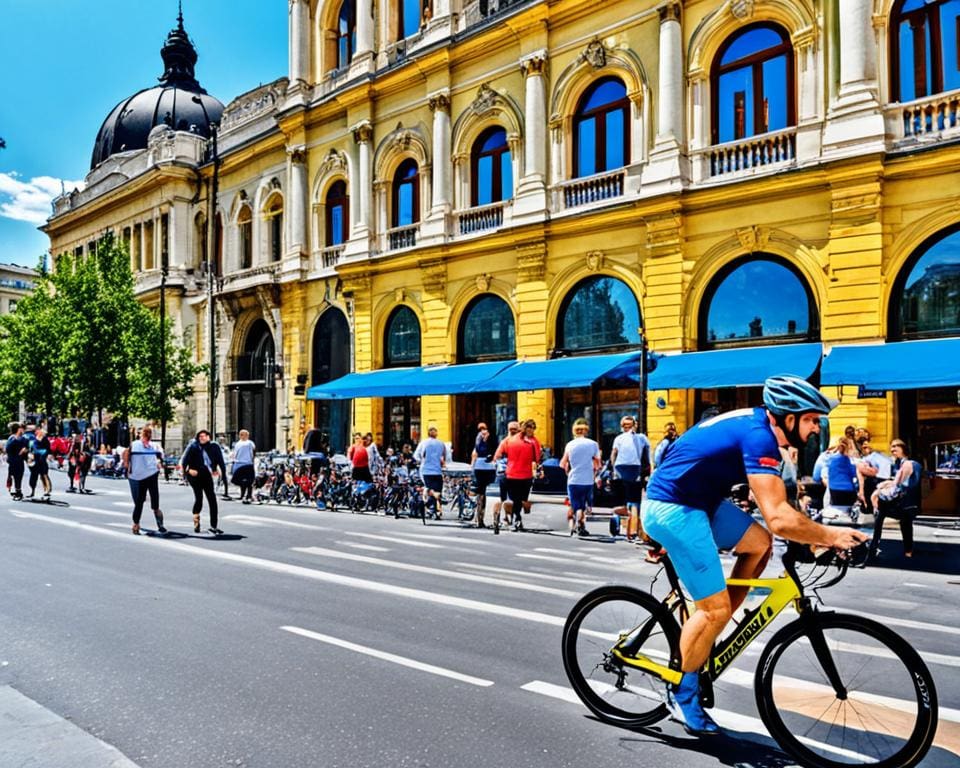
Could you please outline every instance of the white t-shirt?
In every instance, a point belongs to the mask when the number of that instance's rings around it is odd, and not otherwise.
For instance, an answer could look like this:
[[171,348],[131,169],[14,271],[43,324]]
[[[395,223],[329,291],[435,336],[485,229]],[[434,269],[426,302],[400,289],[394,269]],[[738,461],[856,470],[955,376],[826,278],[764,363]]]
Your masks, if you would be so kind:
[[570,464],[567,480],[568,485],[591,485],[594,481],[594,458],[600,459],[600,449],[598,443],[591,439],[580,436],[568,442],[565,448],[565,452]]
[[163,454],[159,443],[149,442],[145,445],[142,440],[137,440],[130,447],[128,478],[139,481],[147,479],[159,472],[157,462]]
[[891,479],[893,476],[892,466],[893,468],[892,459],[879,451],[875,451],[862,459],[863,462],[877,469],[877,480]]
[[233,455],[233,464],[234,468],[247,465],[254,465],[255,445],[252,440],[239,440],[234,444]]
[[648,461],[650,457],[650,443],[645,435],[633,432],[623,432],[614,439],[613,447],[617,452],[615,466],[624,465],[641,465],[641,458],[644,447],[647,451]]

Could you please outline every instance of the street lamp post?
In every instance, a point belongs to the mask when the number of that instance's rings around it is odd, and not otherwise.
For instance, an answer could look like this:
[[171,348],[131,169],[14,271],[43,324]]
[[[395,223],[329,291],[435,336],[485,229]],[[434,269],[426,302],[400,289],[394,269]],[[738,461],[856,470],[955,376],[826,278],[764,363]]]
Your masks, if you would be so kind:
[[[209,203],[207,250],[206,254],[208,349],[208,392],[209,428],[212,438],[216,437],[216,399],[217,377],[215,312],[214,304],[215,292],[215,258],[220,249],[220,230],[216,223],[219,188],[219,178],[220,160],[218,152],[218,125],[212,122],[209,127],[211,135],[211,153],[213,164],[213,173],[208,197]],[[200,103],[199,97],[194,96],[193,101]]]
[[165,326],[166,314],[165,292],[169,266],[168,249],[163,248],[161,254],[161,269],[159,303],[160,325],[160,385],[161,427],[161,444],[166,450],[167,402],[167,390],[166,330]]

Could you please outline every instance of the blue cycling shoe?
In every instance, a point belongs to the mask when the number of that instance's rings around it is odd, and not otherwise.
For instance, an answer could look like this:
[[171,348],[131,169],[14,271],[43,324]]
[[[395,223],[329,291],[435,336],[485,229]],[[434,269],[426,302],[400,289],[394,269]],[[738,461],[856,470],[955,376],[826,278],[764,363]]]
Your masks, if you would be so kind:
[[706,712],[699,701],[699,675],[695,672],[686,672],[678,685],[667,685],[667,705],[673,719],[680,723],[689,734],[696,736],[707,736],[720,734],[721,729]]

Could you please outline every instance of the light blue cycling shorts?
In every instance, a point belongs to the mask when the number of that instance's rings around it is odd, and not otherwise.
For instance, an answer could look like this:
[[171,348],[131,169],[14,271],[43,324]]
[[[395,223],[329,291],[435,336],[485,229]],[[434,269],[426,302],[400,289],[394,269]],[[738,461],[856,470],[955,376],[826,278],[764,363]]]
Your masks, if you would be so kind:
[[738,543],[754,521],[750,515],[730,501],[722,501],[711,519],[706,511],[676,503],[666,502],[647,498],[641,506],[642,521],[644,532],[666,549],[681,581],[694,601],[702,600],[726,589],[725,577],[718,553],[718,549],[731,549]]

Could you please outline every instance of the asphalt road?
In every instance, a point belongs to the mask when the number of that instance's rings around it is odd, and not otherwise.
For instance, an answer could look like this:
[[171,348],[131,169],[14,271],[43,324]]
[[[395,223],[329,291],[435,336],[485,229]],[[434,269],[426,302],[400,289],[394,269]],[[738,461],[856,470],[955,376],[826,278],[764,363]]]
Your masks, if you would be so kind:
[[[787,766],[793,764],[771,741],[758,720],[749,678],[760,651],[753,649],[738,660],[731,681],[718,684],[718,719],[733,735],[705,742],[690,738],[672,721],[639,732],[598,723],[575,701],[564,674],[559,650],[562,621],[578,597],[595,585],[620,580],[647,587],[656,571],[631,544],[604,539],[576,540],[547,529],[558,522],[550,511],[531,514],[528,525],[540,532],[492,534],[445,521],[430,523],[293,508],[222,503],[220,538],[192,534],[189,489],[160,484],[169,536],[131,536],[126,482],[93,479],[94,496],[54,495],[69,507],[0,500],[0,580],[0,693],[0,736],[22,734],[21,753],[0,743],[0,767],[41,766],[179,768],[338,766],[550,766]],[[855,572],[823,596],[831,607],[871,613],[909,639],[926,657],[939,690],[943,716],[937,744],[923,766],[960,766],[960,577],[888,567]],[[78,735],[96,737],[100,751],[82,752],[20,716],[28,706]],[[32,743],[47,757],[32,763],[24,760],[22,743]],[[54,472],[54,484],[62,489],[64,476]]]

